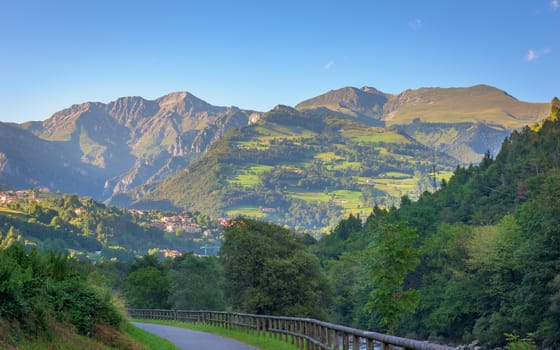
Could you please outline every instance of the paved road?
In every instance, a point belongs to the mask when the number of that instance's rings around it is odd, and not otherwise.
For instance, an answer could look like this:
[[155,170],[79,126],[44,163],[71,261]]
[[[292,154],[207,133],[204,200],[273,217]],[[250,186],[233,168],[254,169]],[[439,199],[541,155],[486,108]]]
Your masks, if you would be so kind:
[[239,342],[235,340],[230,339],[198,331],[194,331],[182,328],[145,323],[133,322],[134,325],[149,332],[153,333],[174,343],[179,349],[186,350],[196,350],[200,349],[217,350],[256,350],[256,348]]

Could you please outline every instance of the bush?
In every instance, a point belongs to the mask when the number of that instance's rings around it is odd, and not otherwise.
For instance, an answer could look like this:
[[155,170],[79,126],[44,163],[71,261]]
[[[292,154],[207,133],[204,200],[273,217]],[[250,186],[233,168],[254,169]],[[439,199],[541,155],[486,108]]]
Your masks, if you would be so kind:
[[50,319],[55,319],[60,322],[73,325],[81,335],[91,335],[96,324],[103,324],[111,327],[118,328],[123,319],[112,302],[111,296],[106,290],[92,286],[77,272],[78,262],[65,256],[51,254],[47,255],[34,251],[27,253],[19,246],[13,246],[0,251],[0,318],[8,321],[15,326],[19,325],[22,331],[33,336],[38,336],[40,332],[47,333]]

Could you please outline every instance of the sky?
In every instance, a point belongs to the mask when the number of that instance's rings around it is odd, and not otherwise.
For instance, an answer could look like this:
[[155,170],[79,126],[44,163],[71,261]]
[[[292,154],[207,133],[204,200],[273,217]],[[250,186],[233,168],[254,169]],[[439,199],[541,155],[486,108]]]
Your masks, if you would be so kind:
[[266,111],[278,104],[292,105],[330,90],[348,86],[371,86],[390,94],[421,87],[461,87],[483,84],[495,86],[524,101],[547,102],[560,94],[560,7],[559,0],[306,0],[251,1],[237,0],[159,1],[91,0],[53,1],[43,0],[0,0],[0,122],[19,122],[47,119],[54,113],[71,105],[88,101],[109,102],[124,96],[140,96],[152,100],[174,91],[187,91],[211,104]]

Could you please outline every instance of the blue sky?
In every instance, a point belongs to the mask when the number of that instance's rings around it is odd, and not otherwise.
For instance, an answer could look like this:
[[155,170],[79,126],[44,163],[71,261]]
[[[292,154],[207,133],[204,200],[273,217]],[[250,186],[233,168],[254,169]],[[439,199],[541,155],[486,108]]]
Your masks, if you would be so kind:
[[522,100],[536,102],[547,102],[560,93],[560,10],[558,0],[472,0],[468,1],[322,0],[245,1],[241,0],[159,1],[90,0],[52,1],[2,0],[0,4],[0,121],[44,120],[57,111],[73,104],[88,101],[108,102],[120,97],[133,95],[153,99],[174,91],[188,91],[214,105],[229,105],[265,111],[277,104],[293,105],[303,100],[342,86],[372,86],[389,93],[398,93],[408,88],[470,86],[483,83],[495,86]]

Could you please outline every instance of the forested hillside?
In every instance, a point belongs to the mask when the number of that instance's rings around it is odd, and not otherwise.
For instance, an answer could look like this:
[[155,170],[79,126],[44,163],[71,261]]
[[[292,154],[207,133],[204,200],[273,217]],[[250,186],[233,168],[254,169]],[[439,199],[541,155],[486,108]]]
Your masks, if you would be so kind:
[[205,155],[182,172],[157,186],[132,194],[131,198],[141,198],[128,204],[138,208],[189,208],[219,216],[226,215],[232,217],[240,215],[269,220],[275,223],[301,229],[319,231],[331,226],[348,213],[361,213],[367,215],[375,204],[389,207],[396,204],[403,194],[415,198],[425,190],[433,190],[434,176],[442,176],[453,169],[459,161],[442,153],[436,152],[396,130],[372,126],[348,117],[325,114],[320,115],[304,112],[285,106],[278,106],[253,125],[239,129],[233,129],[221,140],[213,145]]
[[[364,227],[355,216],[341,221],[331,234],[319,242],[317,253],[333,282],[335,298],[330,310],[334,321],[362,328],[388,327],[385,310],[373,307],[379,299],[379,285],[364,283],[379,274],[391,276],[399,269],[372,270],[380,247],[391,248],[394,254],[405,247],[404,238],[413,248],[412,261],[418,258],[418,264],[410,266],[411,273],[386,298],[401,306],[392,321],[397,333],[406,336],[464,343],[477,339],[483,343],[493,345],[504,344],[506,332],[524,336],[532,334],[543,347],[557,348],[560,344],[560,177],[560,123],[559,118],[560,100],[554,98],[550,117],[534,129],[528,127],[507,137],[497,158],[486,156],[478,166],[458,167],[449,181],[442,183],[442,188],[434,194],[425,192],[415,204],[403,196],[400,208],[387,211],[379,209],[374,211]],[[403,303],[406,291],[411,295],[407,303]],[[396,256],[389,256],[388,261],[400,261]]]
[[187,251],[203,253],[209,249],[210,253],[215,254],[221,229],[218,222],[202,214],[188,216],[184,214],[156,212],[137,212],[109,206],[99,203],[88,197],[42,193],[36,189],[18,192],[20,197],[11,197],[9,191],[1,194],[0,199],[9,198],[9,204],[0,204],[0,248],[5,248],[15,244],[22,244],[29,249],[33,248],[60,253],[69,253],[81,259],[93,261],[113,259],[122,261],[133,260],[135,256],[145,254],[149,251],[153,253],[168,250],[175,253]]

